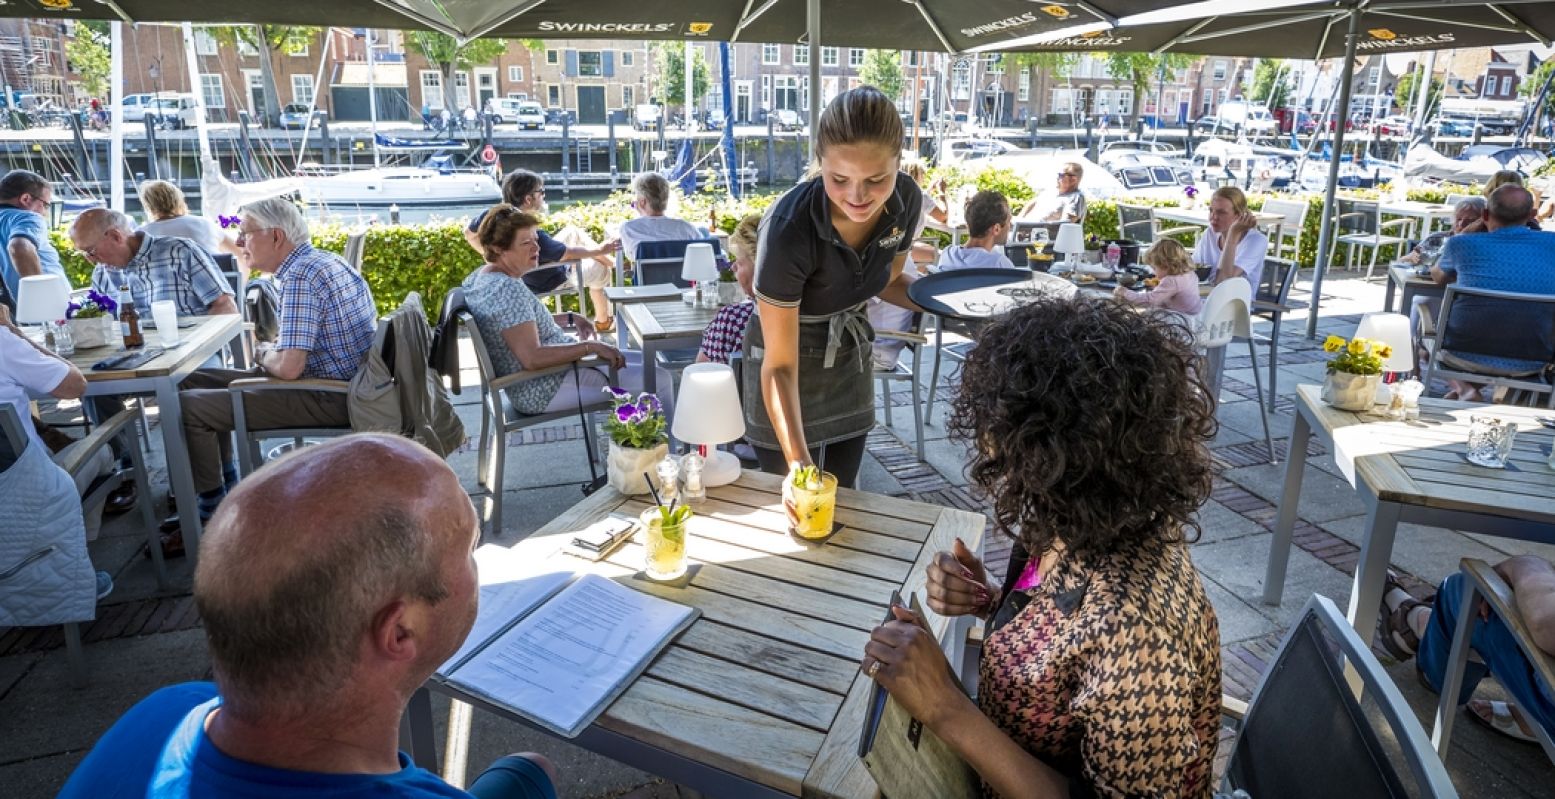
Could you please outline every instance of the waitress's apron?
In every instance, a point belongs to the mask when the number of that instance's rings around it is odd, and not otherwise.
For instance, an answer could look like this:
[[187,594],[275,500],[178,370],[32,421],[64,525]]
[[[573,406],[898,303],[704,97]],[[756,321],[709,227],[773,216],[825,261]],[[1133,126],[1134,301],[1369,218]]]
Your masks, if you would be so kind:
[[[811,447],[853,438],[867,433],[875,424],[871,358],[874,333],[861,304],[829,316],[799,316],[797,375],[799,403],[806,443]],[[746,419],[746,437],[754,446],[781,451],[762,393],[761,374],[765,353],[759,317],[747,325],[743,353],[742,382]]]

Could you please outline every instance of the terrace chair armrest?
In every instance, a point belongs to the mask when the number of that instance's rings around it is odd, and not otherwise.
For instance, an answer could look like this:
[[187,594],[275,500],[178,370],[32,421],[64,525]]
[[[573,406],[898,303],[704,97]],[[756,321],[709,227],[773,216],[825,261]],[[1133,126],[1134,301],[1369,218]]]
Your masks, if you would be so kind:
[[[499,377],[489,382],[488,388],[493,391],[498,391],[515,384],[525,382],[554,374],[570,372],[575,362],[580,368],[604,365],[604,361],[596,356],[591,355],[574,362],[569,362],[543,369],[531,370],[523,370]],[[617,378],[619,370],[610,366],[609,371],[613,381]]]
[[[1537,673],[1541,675],[1547,685],[1555,685],[1555,657],[1538,649],[1535,645],[1532,633],[1518,611],[1512,590],[1490,564],[1480,559],[1465,558],[1461,562],[1462,573],[1476,584],[1476,590],[1489,606],[1493,612],[1512,632],[1524,654]],[[1466,607],[1462,612],[1474,612]]]
[[137,410],[124,409],[114,415],[94,428],[91,433],[52,456],[54,463],[74,478],[90,463],[97,452],[109,444],[127,427],[134,433]]
[[1221,712],[1223,716],[1233,719],[1239,722],[1244,720],[1248,710],[1248,703],[1231,695],[1223,693],[1221,701]]
[[907,331],[875,330],[876,339],[885,339],[901,341],[912,344],[921,345],[927,345],[928,339],[924,336],[920,334]]
[[1203,227],[1190,225],[1172,228],[1165,228],[1157,231],[1156,235],[1157,239],[1185,234],[1197,234],[1203,232]]
[[1412,227],[1416,219],[1409,217],[1402,217],[1400,218],[1384,221],[1380,224],[1379,229],[1386,229],[1392,227],[1398,227],[1403,226]]

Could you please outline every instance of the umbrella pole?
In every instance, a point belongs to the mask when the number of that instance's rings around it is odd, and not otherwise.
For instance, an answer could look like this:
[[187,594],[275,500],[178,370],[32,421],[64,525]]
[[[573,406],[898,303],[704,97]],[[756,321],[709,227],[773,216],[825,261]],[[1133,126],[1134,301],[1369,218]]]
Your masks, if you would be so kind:
[[1312,295],[1307,323],[1307,337],[1311,339],[1315,337],[1321,297],[1322,282],[1329,260],[1329,252],[1332,247],[1333,227],[1335,216],[1335,199],[1345,128],[1351,96],[1355,55],[1358,33],[1359,11],[1352,10],[1349,15],[1344,58],[1342,64],[1340,92],[1338,107],[1341,115],[1335,117],[1334,137],[1320,225],[1320,232],[1315,260]]
[[809,87],[808,98],[809,160],[813,163],[816,159],[816,140],[821,107],[820,41],[821,33],[821,7],[820,0],[807,0],[807,30],[809,54]]

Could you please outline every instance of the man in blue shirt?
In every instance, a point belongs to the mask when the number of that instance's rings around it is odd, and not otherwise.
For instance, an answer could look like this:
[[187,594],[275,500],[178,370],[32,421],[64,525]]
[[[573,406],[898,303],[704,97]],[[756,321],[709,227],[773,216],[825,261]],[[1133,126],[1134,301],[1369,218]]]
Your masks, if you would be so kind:
[[[1555,233],[1534,230],[1526,226],[1534,211],[1533,196],[1522,186],[1507,183],[1490,194],[1484,216],[1487,234],[1451,237],[1431,273],[1438,285],[1453,283],[1467,287],[1539,295],[1555,295]],[[1475,334],[1475,338],[1511,335],[1536,336],[1536,330],[1506,330],[1507,320],[1495,311],[1494,305],[1477,301],[1450,310],[1449,324],[1458,335]],[[1443,351],[1441,360],[1448,368],[1509,377],[1536,375],[1544,368],[1544,363],[1477,353]],[[1478,386],[1454,379],[1448,398],[1478,399]]]
[[543,756],[528,753],[501,758],[464,793],[411,762],[397,747],[400,718],[413,692],[460,646],[474,622],[479,597],[472,551],[480,536],[477,517],[455,474],[441,459],[415,442],[395,436],[362,433],[309,448],[263,468],[239,486],[207,527],[193,593],[207,638],[216,683],[187,683],[161,689],[132,708],[103,736],[66,783],[61,797],[188,799],[207,797],[453,797],[555,799],[553,768]]
[[21,277],[43,274],[65,275],[59,256],[48,235],[44,215],[52,198],[52,187],[42,176],[27,170],[11,170],[0,182],[0,302],[14,309]]

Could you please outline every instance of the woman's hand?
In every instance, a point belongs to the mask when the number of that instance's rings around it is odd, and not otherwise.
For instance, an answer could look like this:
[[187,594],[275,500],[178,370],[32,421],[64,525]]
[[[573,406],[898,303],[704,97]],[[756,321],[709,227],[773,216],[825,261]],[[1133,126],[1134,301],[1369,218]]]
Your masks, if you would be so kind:
[[799,518],[792,492],[796,473],[802,468],[811,465],[807,457],[804,461],[794,461],[790,463],[790,470],[783,479],[781,495],[791,528],[798,527]]
[[597,331],[592,321],[582,314],[569,314],[572,325],[580,341],[589,341],[597,338]]
[[595,355],[612,367],[618,369],[625,366],[625,359],[621,352],[614,347],[597,340],[583,342],[586,354]]
[[935,730],[941,718],[967,699],[953,680],[948,661],[933,636],[924,628],[918,616],[906,608],[893,605],[892,612],[896,619],[877,627],[865,647],[865,655],[861,662],[861,669],[884,687],[910,715]]
[[993,609],[995,589],[987,584],[987,572],[982,562],[957,537],[951,551],[937,553],[928,566],[926,595],[929,608],[944,616],[981,615]]
[[612,255],[620,249],[620,242],[618,238],[612,238],[601,245],[595,254],[600,256],[607,255]]
[[1244,212],[1235,219],[1232,224],[1229,233],[1235,236],[1239,239],[1257,226],[1257,218],[1250,212]]

